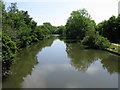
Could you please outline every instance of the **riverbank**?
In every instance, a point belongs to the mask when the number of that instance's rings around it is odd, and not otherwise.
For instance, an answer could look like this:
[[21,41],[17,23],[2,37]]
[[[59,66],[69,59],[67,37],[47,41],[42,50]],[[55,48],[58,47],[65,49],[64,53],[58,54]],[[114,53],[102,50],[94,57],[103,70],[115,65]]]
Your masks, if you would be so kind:
[[120,53],[115,51],[111,49],[106,49],[104,50],[109,52],[120,56]]
[[[15,56],[12,61],[9,61],[9,60],[6,62],[2,61],[2,79],[5,80],[8,76],[12,74],[11,71],[11,67],[14,63],[18,62],[16,59],[16,58],[20,53],[23,49],[32,47],[33,46],[37,44],[39,44],[39,42],[42,42],[41,45],[44,45],[44,43],[47,39],[49,41],[49,39],[51,39],[51,35],[47,35],[47,36],[40,40],[35,42],[31,42],[31,44],[26,46],[26,47],[19,48],[17,51]],[[49,43],[51,42],[48,42],[48,44]],[[1,53],[0,52],[0,54],[1,54]],[[25,57],[25,56],[24,55],[24,57]],[[1,58],[1,57],[0,56],[0,58]],[[18,58],[18,60],[19,60],[19,59]]]
[[111,43],[113,44],[108,48],[104,49],[109,52],[120,56],[120,44]]

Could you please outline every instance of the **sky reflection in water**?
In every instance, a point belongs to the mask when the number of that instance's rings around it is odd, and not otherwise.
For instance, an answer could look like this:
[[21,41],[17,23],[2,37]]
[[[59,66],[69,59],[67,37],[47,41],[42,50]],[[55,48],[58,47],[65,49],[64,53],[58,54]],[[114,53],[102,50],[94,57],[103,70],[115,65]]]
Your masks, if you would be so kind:
[[[53,42],[52,46],[44,48],[37,54],[38,58],[39,64],[36,65],[31,74],[32,75],[28,75],[24,78],[24,82],[22,83],[22,87],[25,88],[117,88],[118,86],[118,73],[117,75],[118,70],[111,70],[107,70],[107,67],[110,67],[109,64],[109,62],[105,67],[104,63],[105,65],[104,61],[108,61],[109,57],[113,57],[115,61],[111,62],[116,65],[116,67],[117,69],[117,63],[118,57],[110,54],[110,53],[98,50],[79,50],[79,45],[66,43],[58,39]],[[115,69],[111,67],[111,68],[109,69]]]

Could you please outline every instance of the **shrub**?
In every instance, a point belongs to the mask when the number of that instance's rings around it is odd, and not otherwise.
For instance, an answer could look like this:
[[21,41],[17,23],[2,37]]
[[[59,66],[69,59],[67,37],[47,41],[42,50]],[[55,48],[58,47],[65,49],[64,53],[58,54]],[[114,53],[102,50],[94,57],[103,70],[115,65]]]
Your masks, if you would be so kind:
[[85,38],[80,42],[84,45],[86,45],[90,47],[90,48],[103,49],[108,48],[110,45],[110,43],[108,39],[96,34],[96,35],[83,37]]
[[110,43],[108,39],[104,37],[100,36],[98,36],[98,37],[95,41],[95,46],[100,49],[104,49],[110,47]]

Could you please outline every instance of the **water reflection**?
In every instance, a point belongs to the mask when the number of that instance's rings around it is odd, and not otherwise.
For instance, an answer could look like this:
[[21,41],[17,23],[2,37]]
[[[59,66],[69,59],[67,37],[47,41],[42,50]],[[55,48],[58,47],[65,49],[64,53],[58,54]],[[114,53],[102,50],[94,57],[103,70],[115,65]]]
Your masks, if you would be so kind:
[[[105,68],[103,68],[103,64],[101,64],[101,61],[110,56],[111,56],[110,53],[99,50],[89,50],[81,48],[79,43],[66,43],[66,44],[58,39],[56,40],[55,40],[51,46],[52,47],[47,47],[42,50],[37,56],[38,56],[39,64],[36,65],[31,75],[26,75],[28,76],[24,78],[24,82],[22,83],[22,87],[25,88],[114,88],[118,87],[118,78],[117,74],[112,74],[111,76]],[[112,56],[114,56],[113,54]]]
[[9,76],[3,81],[2,86],[4,88],[18,88],[22,87],[21,84],[24,80],[24,77],[28,76],[26,75],[31,75],[31,71],[33,70],[34,66],[38,64],[38,57],[36,56],[38,52],[40,52],[42,48],[51,46],[53,42],[56,38],[57,37],[51,37],[50,39],[46,39],[29,47],[27,47],[23,49],[19,52],[19,54],[16,58],[15,60],[17,61],[11,66],[11,75]]
[[15,88],[117,88],[118,86],[118,77],[117,73],[119,72],[118,69],[118,60],[120,57],[114,55],[104,51],[98,50],[90,50],[81,48],[79,43],[66,43],[62,41],[56,37],[51,37],[53,38],[47,39],[28,48],[21,50],[20,54],[16,59],[17,62],[11,67],[11,70],[13,74],[6,79],[7,80],[3,82],[3,87],[6,88],[10,87]]
[[120,57],[118,56],[113,55],[107,52],[99,50],[82,49],[80,48],[80,44],[78,43],[66,43],[66,51],[68,55],[69,58],[71,58],[71,64],[74,68],[75,67],[76,70],[85,72],[86,71],[87,71],[92,63],[96,63],[94,62],[98,60],[102,63],[102,67],[107,70],[110,74],[115,73],[120,73],[120,70],[118,68],[118,60],[120,60]]
[[116,73],[120,73],[120,67],[119,69],[120,65],[120,61],[119,63],[120,59],[120,57],[115,56],[111,55],[110,56],[102,59],[101,62],[102,63],[104,68],[111,74]]

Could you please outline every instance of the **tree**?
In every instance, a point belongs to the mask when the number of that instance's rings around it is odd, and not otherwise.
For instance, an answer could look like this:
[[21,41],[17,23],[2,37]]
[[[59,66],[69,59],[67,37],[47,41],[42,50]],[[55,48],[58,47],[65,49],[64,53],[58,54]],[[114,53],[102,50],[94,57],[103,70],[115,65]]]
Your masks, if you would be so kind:
[[102,36],[107,38],[112,42],[116,43],[120,43],[120,29],[119,31],[120,27],[120,16],[119,14],[117,18],[114,16],[110,17],[109,20],[106,20],[102,22],[97,25],[97,31],[101,32],[100,33],[101,36],[102,34]]
[[66,32],[66,37],[69,38],[74,39],[78,39],[82,40],[85,35],[86,31],[93,30],[94,30],[95,26],[94,28],[95,24],[96,23],[92,20],[91,20],[90,16],[87,11],[86,9],[82,9],[80,10],[74,11],[72,12],[70,17],[68,19],[66,25],[66,30],[65,34]]
[[11,6],[8,7],[8,13],[17,13],[18,12],[17,3],[11,3]]

